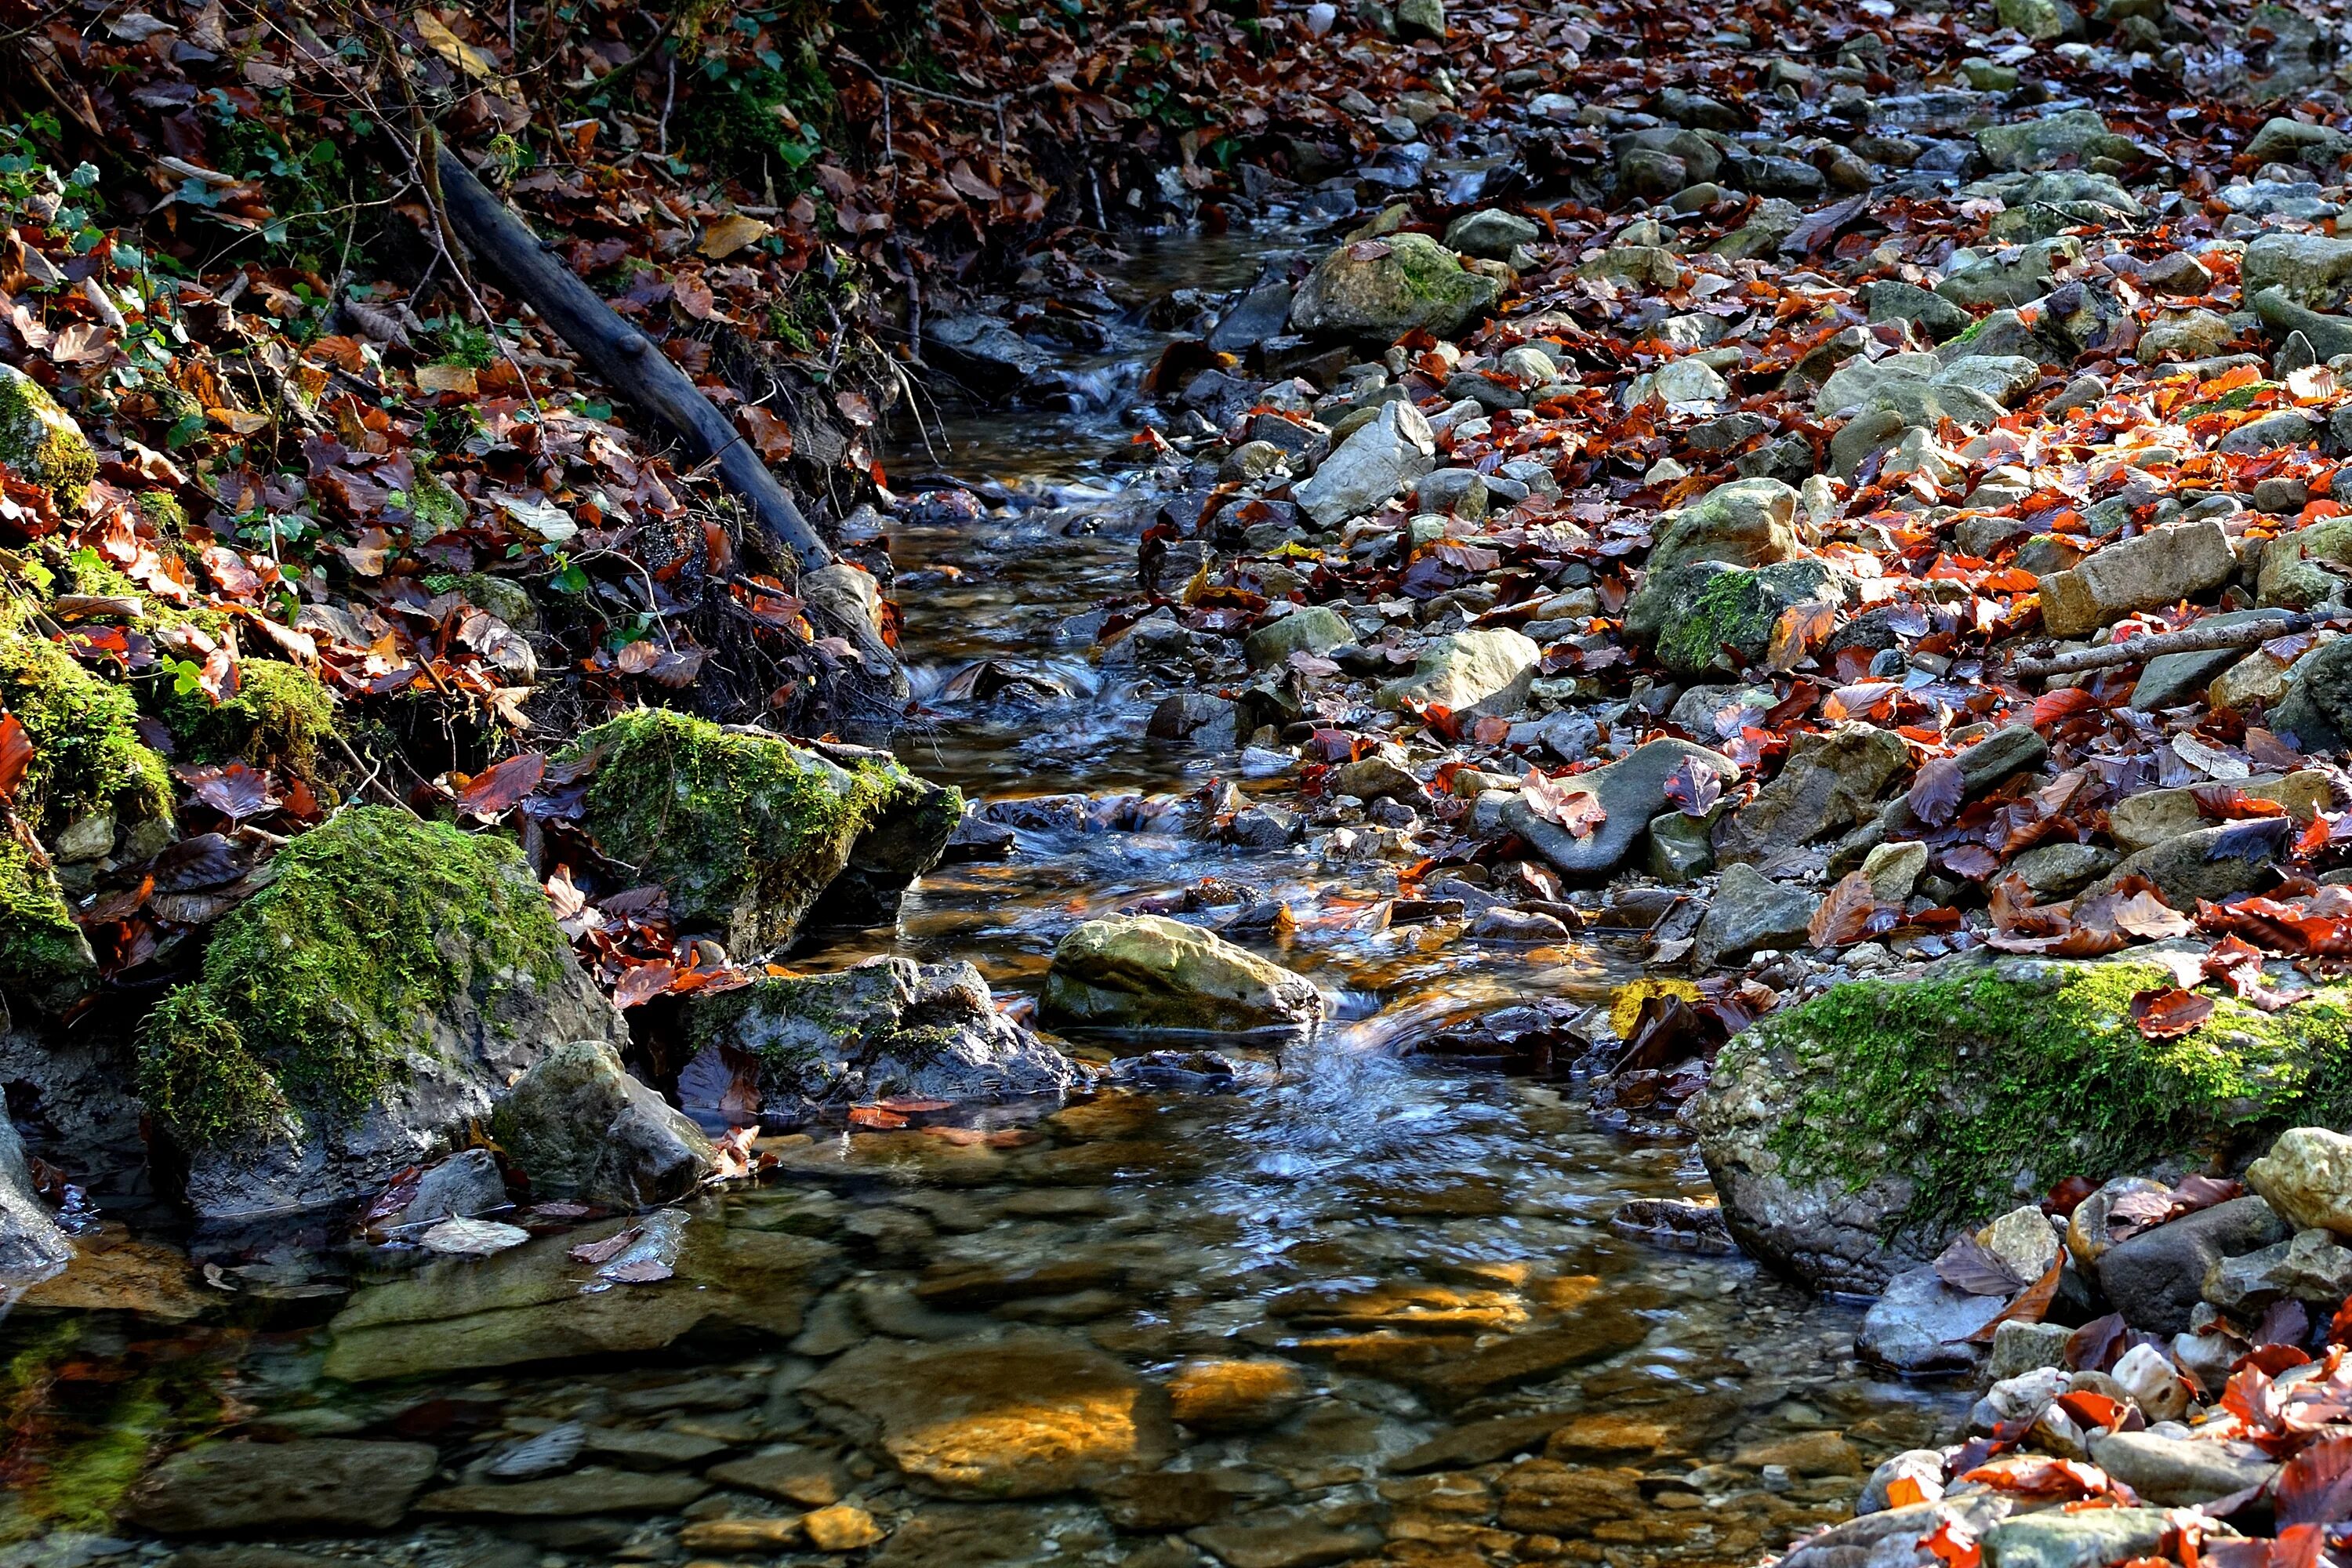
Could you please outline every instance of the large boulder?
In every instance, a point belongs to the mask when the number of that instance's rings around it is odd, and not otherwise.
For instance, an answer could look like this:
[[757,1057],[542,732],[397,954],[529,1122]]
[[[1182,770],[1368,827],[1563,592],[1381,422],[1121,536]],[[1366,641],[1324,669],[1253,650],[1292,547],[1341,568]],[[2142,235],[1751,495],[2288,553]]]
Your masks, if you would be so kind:
[[2101,1179],[2240,1137],[2293,1117],[2326,1122],[2343,1119],[2352,985],[2322,985],[2312,1000],[2272,1015],[2224,995],[2201,1028],[2179,1039],[2148,1041],[2132,1022],[2134,994],[2170,984],[2170,970],[2141,954],[2079,962],[1979,953],[1948,961],[1915,977],[1854,982],[1761,1021],[1724,1047],[1708,1085],[1685,1111],[1735,1236],[1758,1258],[1831,1289],[1874,1290],[1898,1268],[1933,1257],[1955,1224],[2011,1209],[2071,1174]]
[[2334,238],[2315,233],[2271,233],[2257,236],[2247,247],[2240,261],[2241,296],[2250,301],[2274,286],[2282,289],[2291,301],[2315,310],[2330,310],[2343,300],[2347,285],[2352,285],[2352,239]]
[[1668,781],[1684,765],[1711,773],[1727,787],[1738,782],[1738,766],[1718,753],[1687,742],[1668,738],[1648,742],[1617,762],[1560,782],[1565,791],[1595,796],[1606,816],[1589,834],[1580,837],[1558,823],[1539,816],[1520,797],[1502,807],[1501,826],[1525,839],[1562,874],[1581,879],[1599,879],[1615,871],[1633,856],[1652,819],[1671,807],[1664,792]]
[[1706,560],[1649,574],[1626,605],[1622,626],[1628,638],[1654,649],[1661,664],[1687,678],[1707,672],[1734,673],[1764,658],[1783,612],[1803,602],[1843,603],[1843,593],[1826,564],[1815,560],[1793,560],[1751,570]]
[[1668,513],[1648,566],[1654,572],[1698,561],[1717,561],[1738,566],[1762,566],[1786,560],[1799,552],[1793,525],[1799,493],[1784,481],[1768,478],[1751,478],[1723,484],[1693,502]]
[[1068,1059],[996,1008],[982,976],[969,963],[923,965],[892,955],[830,974],[773,977],[689,1004],[686,1020],[688,1043],[719,1067],[729,1050],[746,1053],[756,1061],[758,1108],[766,1116],[786,1118],[895,1095],[966,1102],[1063,1097],[1077,1076]]
[[144,1477],[125,1499],[123,1515],[133,1523],[163,1534],[198,1534],[246,1531],[279,1531],[341,1528],[383,1531],[395,1524],[439,1463],[436,1451],[427,1444],[324,1437],[281,1443],[212,1442],[174,1454]]
[[1233,1031],[1309,1025],[1324,1016],[1324,1000],[1310,980],[1208,931],[1165,917],[1146,915],[1087,921],[1073,929],[1055,947],[1043,1002],[1047,1013],[1076,1024],[1104,1026]]
[[673,917],[687,930],[714,931],[734,957],[746,959],[782,950],[808,925],[864,926],[894,921],[899,895],[910,880],[937,864],[963,811],[961,793],[918,779],[883,752],[851,747],[794,744],[761,730],[717,725],[667,710],[636,710],[588,731],[568,756],[574,762],[594,758],[583,797],[583,822],[604,852],[666,888]]
[[1523,633],[1506,627],[1465,630],[1434,639],[1421,650],[1412,674],[1381,685],[1375,696],[1376,705],[1384,710],[1395,710],[1410,702],[1427,708],[1444,707],[1457,716],[1512,716],[1523,708],[1542,655],[1541,647]]
[[497,1112],[494,1125],[509,1154],[530,1180],[534,1196],[574,1198],[610,1207],[633,1208],[671,1202],[693,1192],[714,1165],[714,1148],[698,1127],[656,1092],[626,1072],[615,1049],[604,1040],[581,1040],[559,1046],[524,1073]]
[[377,1188],[403,1167],[436,1159],[469,1121],[487,1120],[509,1082],[555,1046],[576,1039],[626,1043],[625,1025],[572,957],[540,887],[514,845],[385,808],[362,807],[342,812],[278,853],[272,883],[216,924],[198,978],[168,995],[150,1017],[141,1041],[140,1084],[150,1112],[186,1155],[188,1201],[210,1219],[247,1218],[342,1204]]
[[1703,967],[1720,965],[1765,949],[1784,951],[1807,944],[1810,924],[1822,900],[1800,887],[1772,881],[1745,862],[1731,865],[1722,875],[1694,933],[1693,958]]
[[1402,233],[1341,246],[1320,259],[1297,289],[1291,305],[1290,322],[1296,331],[1385,345],[1420,327],[1440,337],[1450,336],[1493,302],[1500,289],[1493,278],[1465,269],[1454,253],[1426,235]]

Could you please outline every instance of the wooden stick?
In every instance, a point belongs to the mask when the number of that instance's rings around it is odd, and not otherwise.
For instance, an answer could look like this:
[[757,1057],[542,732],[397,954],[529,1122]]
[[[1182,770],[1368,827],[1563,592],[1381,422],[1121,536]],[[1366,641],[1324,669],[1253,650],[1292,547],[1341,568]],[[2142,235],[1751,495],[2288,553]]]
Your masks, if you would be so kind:
[[2011,669],[2016,678],[2026,679],[2133,664],[2171,654],[2250,647],[2275,637],[2307,630],[2318,621],[2313,615],[2282,612],[2229,625],[2197,624],[2178,631],[2132,637],[2126,640],[2044,658],[2018,659]]
[[802,572],[815,572],[835,563],[833,552],[752,448],[680,368],[609,308],[587,285],[548,252],[520,219],[443,144],[436,161],[447,216],[467,246],[490,265],[614,390],[646,407],[678,433],[698,458],[713,464],[729,488],[744,500],[772,549],[796,560]]

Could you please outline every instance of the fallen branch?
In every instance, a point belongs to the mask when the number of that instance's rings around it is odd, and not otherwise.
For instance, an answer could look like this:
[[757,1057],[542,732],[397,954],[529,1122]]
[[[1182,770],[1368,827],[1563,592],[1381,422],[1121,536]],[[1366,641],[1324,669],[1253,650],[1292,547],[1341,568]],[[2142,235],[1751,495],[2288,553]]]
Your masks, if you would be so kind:
[[776,553],[791,555],[805,574],[832,565],[835,556],[753,449],[683,371],[614,312],[569,268],[546,251],[523,222],[444,145],[436,160],[447,217],[467,246],[507,279],[510,286],[615,392],[646,407],[678,433],[697,457],[713,465],[725,483],[744,500]]
[[2271,639],[2309,629],[2318,619],[2312,615],[2281,612],[2228,625],[2197,624],[2178,631],[2133,637],[2106,645],[2043,658],[2017,659],[2011,673],[2021,680],[2133,664],[2172,654],[2251,647]]

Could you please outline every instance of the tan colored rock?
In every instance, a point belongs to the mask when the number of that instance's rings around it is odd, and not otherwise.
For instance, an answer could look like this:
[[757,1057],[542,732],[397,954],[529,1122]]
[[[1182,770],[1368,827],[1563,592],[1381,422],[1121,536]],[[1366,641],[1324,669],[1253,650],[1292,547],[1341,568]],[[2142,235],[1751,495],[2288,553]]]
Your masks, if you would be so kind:
[[2352,1138],[2326,1128],[2294,1128],[2281,1134],[2267,1153],[2249,1165],[2245,1179],[2248,1186],[2264,1200],[2287,1224],[2298,1230],[2322,1228],[2340,1237],[2352,1237]]
[[2218,710],[2236,710],[2259,702],[2274,706],[2286,694],[2289,664],[2259,648],[2225,669],[2208,685],[2208,705]]
[[929,1344],[870,1342],[826,1364],[803,1389],[803,1395],[822,1416],[925,1489],[952,1497],[998,1499],[1047,1496],[1161,1462],[1175,1448],[1167,1396],[1116,1359],[1069,1335],[1034,1330]]
[[857,1550],[880,1541],[886,1533],[867,1510],[851,1504],[841,1503],[811,1512],[796,1522],[813,1545],[824,1552],[844,1552]]
[[1298,1369],[1289,1362],[1272,1358],[1233,1359],[1205,1358],[1181,1363],[1169,1381],[1168,1389],[1173,1419],[1202,1431],[1244,1430],[1270,1424],[1287,1412],[1304,1394],[1305,1384]]
[[802,1521],[796,1518],[720,1518],[688,1521],[679,1533],[679,1545],[690,1552],[736,1555],[767,1554],[787,1551],[800,1545],[803,1538]]
[[1383,710],[1396,710],[1410,701],[1424,707],[1444,707],[1458,716],[1471,714],[1507,717],[1522,710],[1543,650],[1524,634],[1506,627],[1463,631],[1434,640],[1420,653],[1413,674],[1380,687],[1375,702]]
[[2040,595],[2044,627],[2052,637],[2083,637],[2137,610],[2158,608],[2201,595],[2225,583],[2237,569],[2236,552],[2221,525],[2211,520],[2170,523],[2132,539],[2105,546],[2074,568],[2041,578]]
[[1929,858],[1928,846],[1916,840],[1878,845],[1865,858],[1861,869],[1871,883],[1874,896],[1883,901],[1899,902],[1909,898],[1919,876],[1926,871]]
[[[2191,787],[2139,791],[2109,808],[2109,835],[2127,851],[2135,851],[2215,825],[2198,809]],[[2301,770],[2290,774],[2256,775],[2235,784],[2248,797],[2278,802],[2297,823],[2306,823],[2332,799],[2327,775],[2316,770]]]

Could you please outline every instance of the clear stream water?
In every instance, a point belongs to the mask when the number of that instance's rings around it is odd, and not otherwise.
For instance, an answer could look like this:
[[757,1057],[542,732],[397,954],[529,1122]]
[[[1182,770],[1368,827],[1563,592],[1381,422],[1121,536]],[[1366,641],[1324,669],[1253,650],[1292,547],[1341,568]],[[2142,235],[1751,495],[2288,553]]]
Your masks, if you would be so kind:
[[[961,1129],[779,1137],[774,1179],[690,1205],[677,1279],[582,1295],[593,1271],[563,1253],[615,1221],[474,1263],[322,1238],[209,1258],[210,1282],[165,1247],[110,1235],[0,1321],[5,1424],[0,1564],[156,1560],[292,1568],[305,1561],[541,1568],[574,1563],[862,1560],[727,1531],[714,1521],[793,1519],[816,1502],[847,1501],[890,1532],[861,1559],[893,1564],[1498,1564],[1533,1561],[1744,1565],[1845,1510],[1864,1468],[1956,1418],[1962,1394],[1875,1378],[1851,1360],[1855,1315],[1732,1258],[1656,1250],[1609,1228],[1624,1199],[1706,1193],[1686,1142],[1596,1128],[1569,1085],[1507,1077],[1406,1050],[1445,1026],[1531,999],[1601,1000],[1635,971],[1622,951],[1432,945],[1425,930],[1371,931],[1363,916],[1394,883],[1379,863],[1326,868],[1302,849],[1246,853],[1165,834],[1024,832],[1009,859],[944,867],[910,893],[898,928],[804,957],[813,967],[883,951],[975,963],[1004,999],[1034,994],[1055,940],[1076,921],[1223,878],[1286,900],[1298,921],[1279,954],[1340,998],[1340,1021],[1279,1052],[1228,1041],[1263,1077],[1231,1093],[1107,1093],[1049,1115],[991,1115]],[[1193,790],[1228,765],[1143,739],[1155,690],[1088,661],[1084,615],[1133,582],[1137,467],[1117,418],[1098,413],[950,423],[936,465],[1013,495],[979,522],[895,531],[908,660],[938,718],[901,744],[909,763],[980,797]],[[1042,1497],[942,1497],[896,1468],[890,1437],[845,1421],[826,1366],[851,1366],[900,1422],[956,1433],[958,1388],[1018,1405],[1110,1373],[1175,1390],[1188,1423],[1142,1437],[1082,1400],[1054,1440],[1148,1473]],[[191,1519],[228,1528],[183,1541],[112,1521],[127,1483],[174,1449],[203,1440],[427,1443],[438,1473],[390,1526],[311,1525],[198,1484]],[[1138,289],[1245,283],[1265,247],[1232,240],[1173,243],[1135,262]],[[1067,693],[952,700],[952,677],[987,658]],[[1148,365],[1160,340],[1138,324],[1089,366],[1111,393]],[[1004,1333],[1043,1337],[1050,1370],[1007,1374],[995,1346]]]

